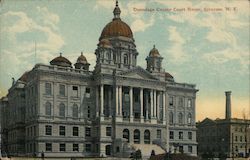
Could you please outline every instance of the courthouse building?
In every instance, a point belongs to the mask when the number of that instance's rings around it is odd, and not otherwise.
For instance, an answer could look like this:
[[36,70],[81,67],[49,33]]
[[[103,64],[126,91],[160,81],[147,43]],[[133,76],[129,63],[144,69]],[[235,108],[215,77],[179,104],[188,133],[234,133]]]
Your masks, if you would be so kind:
[[6,97],[1,99],[2,137],[2,148],[5,153],[12,155],[41,156],[41,152],[50,157],[72,157],[105,156],[128,157],[137,149],[141,149],[143,156],[149,156],[152,149],[157,153],[168,151],[176,151],[197,155],[196,129],[195,122],[195,103],[197,90],[193,84],[177,83],[171,75],[162,68],[163,58],[154,45],[146,58],[147,65],[145,69],[137,65],[138,52],[137,52],[133,34],[130,28],[120,17],[121,11],[116,1],[113,20],[106,25],[102,31],[95,53],[96,57],[96,63],[93,71],[89,70],[89,64],[82,52],[77,59],[74,65],[62,54],[50,61],[50,65],[36,64],[33,69],[24,73],[18,80],[14,80],[12,85]]
[[199,155],[203,156],[206,154],[211,156],[212,153],[214,157],[242,157],[249,156],[250,150],[250,119],[241,119],[231,118],[231,91],[226,92],[226,114],[225,119],[218,119],[214,120],[207,118],[197,124],[198,132],[197,130],[198,151]]

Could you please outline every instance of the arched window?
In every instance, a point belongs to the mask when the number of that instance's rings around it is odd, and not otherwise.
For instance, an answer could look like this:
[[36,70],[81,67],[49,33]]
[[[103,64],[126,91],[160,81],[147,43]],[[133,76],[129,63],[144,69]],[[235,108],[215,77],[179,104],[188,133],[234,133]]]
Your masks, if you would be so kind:
[[169,123],[172,124],[173,124],[174,120],[173,112],[170,112],[169,115]]
[[128,64],[128,55],[126,53],[124,56],[124,63],[125,65]]
[[65,106],[62,102],[59,106],[59,116],[64,117],[65,117]]
[[72,108],[72,115],[74,118],[78,118],[78,108],[77,104],[74,104]]
[[135,131],[134,129],[134,143],[136,144],[140,144],[140,132],[137,128]]
[[179,124],[183,124],[183,114],[181,113],[179,113],[178,118],[178,122]]
[[130,139],[129,130],[128,129],[124,129],[123,132],[123,138],[127,140],[128,144],[129,142],[129,137]]
[[150,131],[149,130],[145,130],[144,135],[144,143],[146,144],[150,144]]
[[190,112],[187,117],[187,120],[188,124],[191,124],[192,120],[192,116]]
[[49,116],[51,116],[51,103],[50,102],[46,102],[45,107],[45,114]]

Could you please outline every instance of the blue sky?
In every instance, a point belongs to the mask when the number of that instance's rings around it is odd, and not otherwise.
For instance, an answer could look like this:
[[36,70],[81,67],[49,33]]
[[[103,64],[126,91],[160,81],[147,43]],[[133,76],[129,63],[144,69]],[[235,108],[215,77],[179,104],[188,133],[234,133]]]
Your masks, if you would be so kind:
[[[197,119],[200,120],[206,117],[214,118],[219,117],[224,118],[225,102],[224,90],[232,90],[233,117],[242,117],[243,110],[249,115],[249,91],[250,89],[249,82],[249,3],[247,0],[235,1],[224,0],[218,1],[201,1],[195,0],[191,1],[139,0],[120,0],[119,5],[122,11],[121,17],[132,29],[139,54],[137,64],[145,68],[146,64],[145,59],[154,44],[164,58],[163,63],[163,67],[174,76],[177,82],[182,82],[196,84],[199,91],[197,95]],[[90,63],[92,70],[95,64],[95,57],[94,52],[101,32],[105,25],[112,20],[113,16],[114,0],[103,0],[99,1],[91,0],[74,0],[70,1],[62,0],[58,1],[54,0],[37,0],[33,1],[29,0],[22,1],[12,0],[2,0],[1,4],[0,31],[0,96],[6,95],[7,91],[11,84],[11,77],[19,78],[23,72],[32,69],[35,63],[42,63],[47,64],[61,52],[74,64],[81,51],[82,51]],[[151,12],[145,11],[135,11],[135,8],[139,9],[176,8],[180,9],[185,8],[185,11],[155,11]],[[204,7],[211,8],[222,8],[222,11],[212,11],[208,12],[200,11],[188,11],[187,8],[198,8],[203,9]],[[231,11],[226,11],[224,7],[229,7]],[[36,43],[36,55],[35,52],[35,41]]]

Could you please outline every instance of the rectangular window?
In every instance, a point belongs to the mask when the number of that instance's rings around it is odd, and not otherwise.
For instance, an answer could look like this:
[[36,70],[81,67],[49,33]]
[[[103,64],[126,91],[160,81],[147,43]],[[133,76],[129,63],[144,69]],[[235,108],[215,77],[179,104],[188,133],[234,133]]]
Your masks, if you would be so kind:
[[183,140],[183,132],[179,132],[179,139],[182,140]]
[[91,135],[91,128],[89,127],[85,127],[85,135],[86,137],[90,137]]
[[188,152],[191,153],[192,153],[192,146],[188,146]]
[[112,128],[110,127],[106,127],[106,136],[111,136],[112,132]]
[[157,139],[161,139],[161,130],[159,128],[157,131]]
[[45,135],[52,135],[52,126],[48,125],[46,125],[45,128]]
[[87,152],[91,152],[91,144],[85,144],[85,151]]
[[51,87],[51,83],[45,83],[45,94],[47,95],[51,95],[51,91],[52,91]]
[[179,107],[183,107],[184,98],[183,97],[179,97],[179,101],[178,105]]
[[72,87],[73,93],[73,97],[78,97],[78,86],[74,86]]
[[65,126],[59,126],[59,135],[61,136],[65,136]]
[[192,132],[188,132],[188,139],[191,140],[192,140]]
[[191,99],[188,99],[188,107],[190,108],[192,106],[192,102]]
[[174,98],[175,97],[171,96],[169,98],[169,105],[172,106],[174,105]]
[[61,152],[66,150],[66,146],[65,148],[66,145],[63,143],[64,144],[60,144],[60,150]]
[[50,143],[46,143],[46,151],[52,151],[52,144]]
[[73,144],[73,151],[79,151],[79,144]]
[[174,139],[174,132],[172,131],[170,131],[169,136],[170,139]]
[[87,117],[90,118],[91,114],[90,106],[88,106],[87,113]]
[[65,85],[60,84],[59,87],[59,95],[61,96],[65,96]]
[[78,136],[79,134],[79,128],[77,127],[73,127],[73,136]]
[[86,88],[85,93],[86,93],[86,97],[89,98],[90,98],[90,88]]

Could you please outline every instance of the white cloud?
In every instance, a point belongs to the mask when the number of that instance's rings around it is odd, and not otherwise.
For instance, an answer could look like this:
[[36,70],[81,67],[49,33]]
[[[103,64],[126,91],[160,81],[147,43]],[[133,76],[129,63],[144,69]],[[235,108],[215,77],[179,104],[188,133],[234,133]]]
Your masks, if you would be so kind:
[[[45,7],[41,8],[37,7],[38,12],[37,12],[39,16],[32,18],[24,12],[19,12],[9,11],[1,15],[1,19],[4,23],[1,25],[1,29],[0,31],[3,36],[1,40],[3,43],[1,49],[0,65],[2,78],[1,79],[1,83],[8,84],[10,77],[19,78],[24,71],[32,69],[35,63],[43,63],[47,64],[51,59],[55,57],[54,53],[59,53],[61,48],[65,43],[63,37],[59,33],[57,25],[59,21],[59,16],[51,12]],[[37,45],[36,46],[36,57],[35,54],[35,40]],[[40,19],[35,19],[38,17]]]
[[185,40],[177,30],[177,28],[172,26],[169,26],[167,29],[169,33],[169,41],[172,42],[171,47],[167,52],[171,54],[171,61],[175,63],[178,62],[178,63],[182,63],[186,61],[188,57],[187,56],[183,49],[183,45],[187,42]]
[[154,16],[150,16],[152,17],[146,22],[141,19],[138,19],[140,18],[134,20],[131,25],[131,28],[133,32],[140,32],[140,31],[144,32],[145,30],[146,29],[154,24],[155,20],[154,21]]

